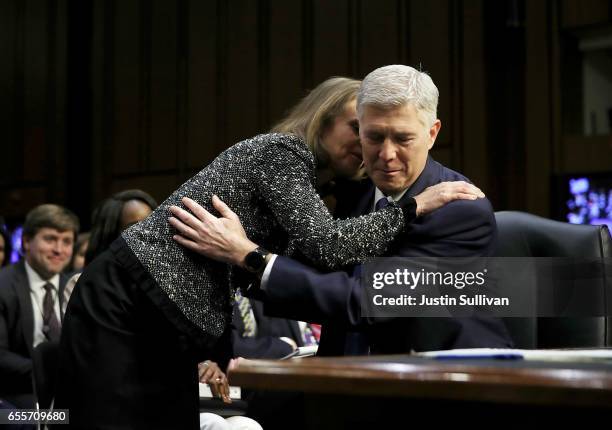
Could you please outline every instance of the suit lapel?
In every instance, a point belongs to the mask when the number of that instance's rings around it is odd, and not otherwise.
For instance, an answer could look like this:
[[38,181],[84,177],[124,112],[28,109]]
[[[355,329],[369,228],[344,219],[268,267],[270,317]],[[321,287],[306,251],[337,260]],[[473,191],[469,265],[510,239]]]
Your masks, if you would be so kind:
[[31,356],[33,347],[33,330],[34,320],[31,297],[30,294],[30,284],[25,269],[25,264],[23,261],[17,265],[13,285],[13,287],[18,298],[21,315],[21,325],[23,329],[23,335],[28,349]]

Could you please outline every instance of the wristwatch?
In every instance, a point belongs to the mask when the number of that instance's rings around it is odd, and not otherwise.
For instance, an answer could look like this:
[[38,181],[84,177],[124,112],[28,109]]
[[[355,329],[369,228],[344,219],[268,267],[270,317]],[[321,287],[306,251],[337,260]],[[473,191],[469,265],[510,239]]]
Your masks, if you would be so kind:
[[254,250],[248,253],[245,258],[244,261],[245,268],[250,272],[255,273],[260,273],[264,271],[266,264],[267,257],[270,253],[262,247],[259,247]]

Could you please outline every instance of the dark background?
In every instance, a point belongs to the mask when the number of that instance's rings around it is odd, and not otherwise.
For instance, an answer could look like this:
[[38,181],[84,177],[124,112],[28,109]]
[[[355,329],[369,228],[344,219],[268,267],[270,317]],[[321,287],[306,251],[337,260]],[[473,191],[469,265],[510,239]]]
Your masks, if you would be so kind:
[[583,134],[582,55],[578,41],[586,34],[612,35],[612,0],[603,0],[173,0],[0,0],[0,122],[0,213],[11,223],[19,222],[30,208],[44,202],[56,202],[74,209],[87,227],[92,207],[115,190],[143,188],[160,201],[224,149],[239,140],[266,131],[304,92],[332,74],[360,78],[378,66],[395,63],[409,64],[430,73],[441,92],[439,114],[444,126],[432,153],[436,159],[466,174],[486,192],[497,210],[514,208],[550,217],[556,203],[552,201],[555,179],[564,173],[612,171],[612,136]]

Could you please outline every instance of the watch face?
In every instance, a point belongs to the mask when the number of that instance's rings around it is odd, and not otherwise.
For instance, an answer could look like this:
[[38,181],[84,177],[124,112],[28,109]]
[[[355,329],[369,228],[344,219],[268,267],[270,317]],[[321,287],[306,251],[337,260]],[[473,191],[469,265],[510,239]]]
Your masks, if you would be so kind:
[[260,270],[263,265],[265,261],[265,259],[263,255],[256,251],[253,251],[246,255],[245,262],[247,266],[250,270],[256,271]]

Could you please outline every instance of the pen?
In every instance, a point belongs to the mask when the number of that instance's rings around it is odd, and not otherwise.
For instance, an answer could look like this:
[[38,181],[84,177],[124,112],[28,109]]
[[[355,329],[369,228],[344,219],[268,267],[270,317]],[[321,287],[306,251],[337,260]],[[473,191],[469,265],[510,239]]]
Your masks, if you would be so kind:
[[490,359],[513,360],[520,360],[524,358],[521,354],[511,353],[501,353],[499,354],[492,354],[470,355],[439,355],[434,357],[435,359],[440,360],[445,360],[468,359]]

